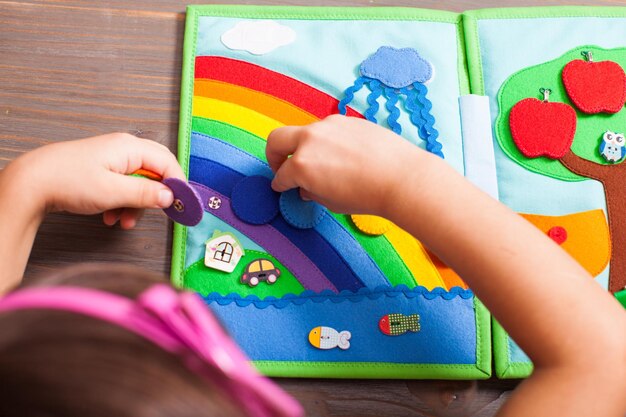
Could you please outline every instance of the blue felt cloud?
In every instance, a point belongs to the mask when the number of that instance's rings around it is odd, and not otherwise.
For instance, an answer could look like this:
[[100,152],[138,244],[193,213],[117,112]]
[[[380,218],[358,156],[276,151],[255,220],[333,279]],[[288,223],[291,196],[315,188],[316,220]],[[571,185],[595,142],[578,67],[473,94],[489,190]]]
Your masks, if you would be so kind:
[[406,48],[398,49],[387,46],[382,46],[374,54],[369,57],[361,64],[360,71],[363,76],[375,79],[380,81],[386,85],[393,88],[402,88],[410,85],[415,82],[423,83],[431,79],[433,74],[433,70],[431,64],[420,56],[416,50],[411,48]]

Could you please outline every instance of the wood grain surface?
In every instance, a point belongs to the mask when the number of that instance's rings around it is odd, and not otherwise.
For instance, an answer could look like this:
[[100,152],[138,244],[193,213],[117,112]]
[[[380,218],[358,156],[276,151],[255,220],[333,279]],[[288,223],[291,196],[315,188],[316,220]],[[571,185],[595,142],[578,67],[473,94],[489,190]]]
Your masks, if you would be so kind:
[[[112,1],[62,0],[0,1],[0,168],[21,154],[44,144],[81,138],[116,131],[128,132],[154,140],[176,151],[185,3],[165,0]],[[505,400],[517,381],[458,381],[300,380],[279,380],[285,388],[303,402],[310,416],[491,416]],[[64,214],[50,215],[42,226],[34,246],[26,274],[27,278],[79,262],[90,261],[134,264],[161,273],[165,278],[169,273],[171,226],[162,212],[148,212],[135,230],[129,231],[104,227],[99,216],[83,217]],[[258,4],[371,6],[409,6],[461,11],[475,8],[567,4],[563,1],[458,0],[454,1],[418,0],[345,0],[244,2]],[[625,6],[626,0],[579,1],[575,4]],[[208,1],[189,1],[189,3],[212,3]]]

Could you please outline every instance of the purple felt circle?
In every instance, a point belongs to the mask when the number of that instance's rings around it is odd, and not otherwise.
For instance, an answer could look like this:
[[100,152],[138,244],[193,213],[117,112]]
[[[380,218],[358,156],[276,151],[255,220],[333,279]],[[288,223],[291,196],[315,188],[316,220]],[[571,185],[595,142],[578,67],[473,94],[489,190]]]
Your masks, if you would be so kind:
[[271,188],[271,180],[264,176],[250,176],[244,178],[237,183],[233,188],[231,196],[231,204],[233,211],[238,218],[243,221],[250,224],[260,225],[269,223],[275,218],[279,211],[279,194]]
[[175,222],[188,226],[195,226],[201,221],[203,214],[203,208],[201,199],[191,185],[182,180],[174,178],[167,178],[161,182],[171,189],[174,195],[174,203],[163,212]]

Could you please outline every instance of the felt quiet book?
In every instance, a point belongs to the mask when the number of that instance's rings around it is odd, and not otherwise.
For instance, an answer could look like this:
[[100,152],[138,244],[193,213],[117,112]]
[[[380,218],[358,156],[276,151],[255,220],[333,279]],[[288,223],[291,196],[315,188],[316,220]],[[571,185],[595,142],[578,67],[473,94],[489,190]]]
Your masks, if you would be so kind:
[[620,213],[626,199],[623,189],[626,122],[626,9],[583,7],[478,10],[462,14],[409,8],[318,8],[231,6],[188,6],[185,35],[178,158],[188,175],[189,187],[182,187],[169,214],[182,224],[175,224],[172,275],[174,284],[200,293],[260,370],[270,376],[361,378],[489,378],[494,357],[498,377],[526,377],[533,365],[460,278],[421,243],[388,220],[372,216],[333,213],[321,205],[301,199],[297,190],[278,194],[269,187],[273,176],[264,153],[268,133],[283,125],[306,125],[332,114],[343,114],[380,124],[444,160],[478,186],[519,213],[560,245],[622,302],[626,302],[626,214]]

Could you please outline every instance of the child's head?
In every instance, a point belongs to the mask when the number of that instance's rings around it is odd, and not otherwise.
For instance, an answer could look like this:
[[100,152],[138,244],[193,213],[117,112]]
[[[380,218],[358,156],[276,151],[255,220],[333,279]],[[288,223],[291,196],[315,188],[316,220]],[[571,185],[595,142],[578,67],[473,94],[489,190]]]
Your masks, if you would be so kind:
[[[142,337],[115,324],[81,314],[47,309],[5,311],[0,316],[0,416],[60,415],[67,416],[178,416],[241,416],[245,415],[233,399],[226,396],[218,389],[219,379],[212,382],[189,370],[178,355],[172,354]],[[72,268],[43,280],[31,282],[29,286],[65,286],[94,288],[134,299],[145,290],[163,279],[146,272],[126,267],[96,266],[91,265]]]

